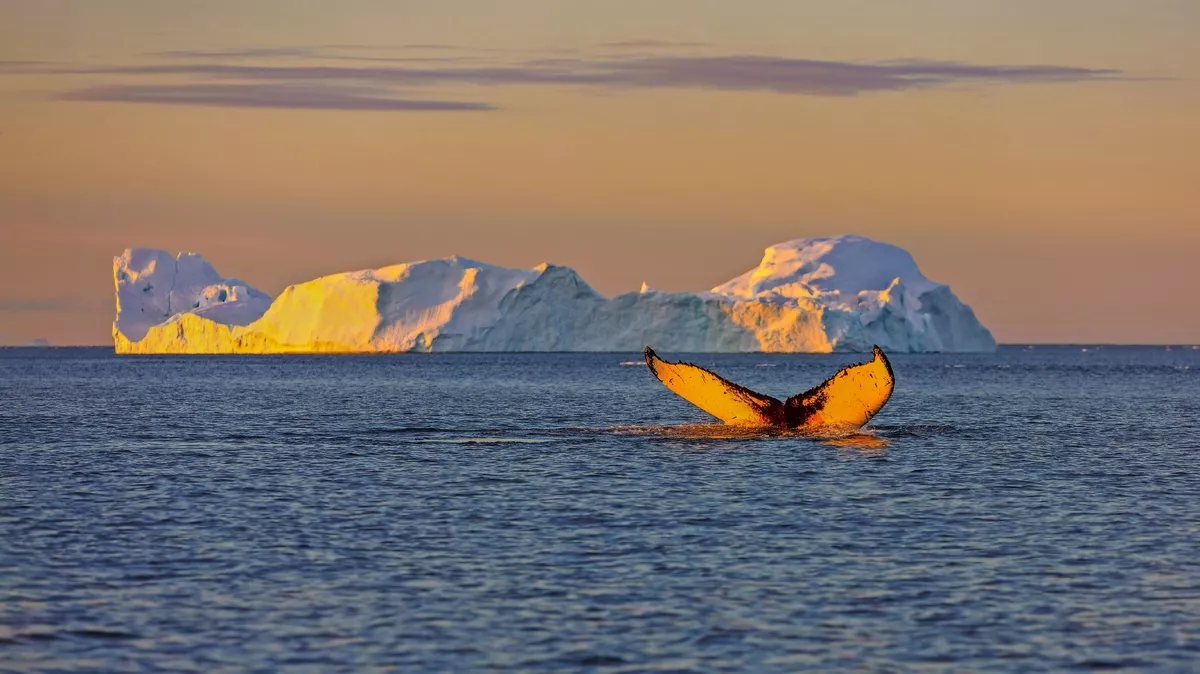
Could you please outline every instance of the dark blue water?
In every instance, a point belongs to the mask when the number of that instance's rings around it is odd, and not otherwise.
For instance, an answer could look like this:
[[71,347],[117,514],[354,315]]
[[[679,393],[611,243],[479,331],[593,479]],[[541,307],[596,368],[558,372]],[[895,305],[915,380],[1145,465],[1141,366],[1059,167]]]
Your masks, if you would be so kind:
[[[993,355],[894,356],[897,391],[865,437],[823,440],[790,436],[745,437],[698,425],[707,418],[658,384],[633,355],[409,355],[366,357],[114,357],[102,350],[0,350],[0,669],[16,671],[368,671],[461,671],[487,669],[541,671],[1032,671],[1107,668],[1188,672],[1200,663],[1200,349],[1065,348],[1002,349]],[[782,398],[814,384],[856,356],[700,355],[689,358],[759,390]]]

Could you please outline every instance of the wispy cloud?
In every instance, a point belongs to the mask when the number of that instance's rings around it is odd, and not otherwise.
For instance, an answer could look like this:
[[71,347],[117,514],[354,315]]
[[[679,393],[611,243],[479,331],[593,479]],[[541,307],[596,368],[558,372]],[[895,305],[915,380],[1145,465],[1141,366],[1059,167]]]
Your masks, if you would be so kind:
[[669,56],[622,59],[538,59],[510,65],[424,68],[420,67],[361,67],[317,65],[274,66],[221,63],[192,63],[64,69],[57,72],[78,74],[143,75],[181,75],[253,81],[325,81],[434,86],[441,84],[509,85],[576,85],[614,87],[690,88],[732,90],[765,90],[791,94],[842,95],[932,87],[963,83],[1010,83],[1075,82],[1123,77],[1122,71],[1050,65],[979,65],[956,62],[910,60],[875,63],[842,62],[747,55],[726,56]]
[[676,41],[653,39],[631,39],[627,40],[600,43],[598,46],[604,48],[629,49],[633,49],[674,48],[692,48],[709,47],[713,45],[707,42],[689,41]]
[[[332,45],[159,52],[157,64],[75,67],[48,64],[36,69],[41,73],[123,78],[119,83],[102,83],[57,94],[60,100],[111,101],[210,106],[356,110],[494,110],[485,102],[445,100],[445,96],[411,96],[412,89],[472,86],[562,86],[614,89],[694,89],[724,91],[762,91],[788,95],[841,96],[959,86],[1081,82],[1132,78],[1119,70],[1045,64],[1001,65],[911,59],[876,62],[833,61],[744,54],[723,55],[630,53],[552,58],[529,58],[470,55],[451,45],[428,44],[391,47],[400,50],[435,50],[446,54],[384,55],[354,50],[365,45]],[[625,49],[694,44],[644,39],[610,43]],[[128,83],[130,77],[156,77],[155,84]],[[164,76],[183,81],[159,83]],[[290,59],[296,62],[276,62],[272,59]]]
[[626,86],[695,88],[729,90],[761,90],[789,94],[844,96],[880,91],[891,91],[960,84],[994,82],[1021,83],[1082,81],[1121,76],[1119,71],[1045,65],[1007,66],[912,60],[881,63],[860,63],[743,55],[728,56],[666,57],[644,58],[613,64],[606,69]]
[[396,48],[414,50],[460,50],[464,48],[452,44],[431,43],[424,43],[422,44],[410,44],[398,45],[398,47]]
[[334,61],[351,61],[377,63],[406,63],[410,64],[421,63],[440,63],[444,64],[477,62],[484,61],[483,57],[466,55],[454,56],[369,56],[347,55],[324,56],[323,59]]
[[486,111],[496,109],[491,104],[477,102],[400,98],[393,97],[387,89],[306,83],[262,84],[230,84],[182,83],[178,84],[130,84],[93,86],[65,92],[58,96],[59,100],[164,104],[215,107],[373,111]]
[[462,52],[491,51],[445,44],[418,44],[378,45],[345,43],[283,46],[251,46],[231,48],[191,49],[182,49],[148,52],[142,55],[147,56],[180,59],[245,59],[268,58],[317,58],[336,57],[339,52],[356,52],[369,51],[377,53],[393,51],[458,51]]
[[320,55],[320,49],[315,47],[298,46],[300,47],[257,47],[222,49],[193,49],[150,52],[144,55],[150,56],[175,59],[242,59],[275,58],[283,57],[290,58],[310,58]]
[[[277,47],[253,47],[229,49],[205,49],[171,50],[146,53],[142,56],[184,61],[259,61],[282,60],[340,61],[351,61],[397,63],[420,63],[424,62],[455,63],[481,60],[483,56],[466,54],[450,55],[444,53],[457,48],[447,45],[404,45],[389,47],[375,47],[367,45],[316,45],[312,46]],[[395,56],[363,55],[363,51],[379,52],[398,51],[402,53],[433,51],[442,55],[413,55]]]
[[54,297],[35,299],[11,298],[0,299],[0,313],[12,313],[16,314],[23,313],[48,312],[71,310],[79,308],[79,303],[75,298],[67,297]]
[[42,61],[18,60],[0,60],[0,71],[34,72],[52,65],[51,63]]
[[251,46],[231,48],[196,49],[183,49],[147,52],[140,56],[181,61],[231,61],[235,62],[285,60],[393,62],[462,62],[483,59],[485,53],[497,53],[501,51],[496,49],[460,47],[455,45],[430,43],[426,44],[375,45],[365,44],[324,44],[284,46]]

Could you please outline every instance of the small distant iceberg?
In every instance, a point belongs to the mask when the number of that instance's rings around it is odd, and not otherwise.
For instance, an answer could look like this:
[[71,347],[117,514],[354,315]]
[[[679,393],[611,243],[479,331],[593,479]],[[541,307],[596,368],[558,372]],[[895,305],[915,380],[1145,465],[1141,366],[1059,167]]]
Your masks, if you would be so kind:
[[962,352],[995,350],[993,336],[947,286],[925,279],[907,250],[859,236],[797,239],[768,247],[759,266],[705,293],[656,292],[643,283],[639,291],[608,298],[596,292],[572,268],[547,264],[530,269],[511,269],[456,256],[329,275],[290,287],[274,298],[236,279],[223,277],[200,255],[132,247],[113,260],[117,315],[112,328],[117,353],[319,353],[487,351],[595,351],[638,352],[648,343],[669,352],[795,352],[870,351],[875,343],[890,352]]

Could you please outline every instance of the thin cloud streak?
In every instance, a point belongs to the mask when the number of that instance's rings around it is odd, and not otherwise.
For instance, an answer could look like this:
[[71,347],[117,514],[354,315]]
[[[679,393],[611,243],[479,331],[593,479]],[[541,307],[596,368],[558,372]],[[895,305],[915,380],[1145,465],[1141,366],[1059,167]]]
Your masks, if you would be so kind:
[[725,56],[721,57],[659,57],[614,64],[611,70],[631,86],[652,87],[679,87],[730,90],[765,90],[788,94],[844,96],[876,91],[893,91],[972,82],[1035,83],[1040,82],[1069,82],[1119,77],[1120,71],[1043,65],[1013,66],[976,65],[952,62],[908,61],[871,64],[755,56]]
[[[147,84],[102,84],[58,93],[58,100],[259,108],[351,110],[432,111],[492,110],[496,107],[484,102],[408,98],[405,94],[412,89],[459,85],[488,86],[562,86],[619,89],[691,89],[725,91],[762,91],[788,95],[851,96],[877,92],[918,90],[959,85],[1057,83],[1135,79],[1118,70],[1051,65],[982,65],[951,61],[899,60],[865,63],[744,55],[709,56],[643,55],[613,58],[540,58],[508,63],[389,61],[376,65],[207,62],[193,58],[190,62],[119,66],[82,67],[46,66],[35,70],[44,74],[179,77],[202,81]],[[238,60],[230,55],[311,58],[305,48],[221,51],[226,60]],[[346,56],[354,60],[385,57]],[[183,56],[199,52],[167,52]]]
[[328,60],[384,63],[467,63],[484,61],[483,58],[475,56],[409,56],[405,57],[399,56],[394,57],[374,56],[329,55],[321,57]]
[[195,63],[60,69],[59,74],[182,75],[239,80],[337,82],[430,86],[453,83],[483,85],[574,85],[639,88],[683,88],[729,90],[765,90],[791,94],[826,95],[852,95],[869,92],[903,90],[972,82],[1027,83],[1129,79],[1119,70],[1047,65],[978,65],[956,62],[926,61],[896,61],[881,63],[858,63],[744,55],[692,57],[671,56],[608,60],[568,59],[543,59],[512,65],[430,68],[402,67],[281,66]]
[[352,56],[336,52],[352,52],[373,51],[377,52],[398,51],[430,51],[445,52],[450,51],[471,52],[486,51],[445,44],[378,45],[354,44],[319,44],[284,47],[253,46],[249,47],[205,49],[184,49],[148,52],[142,56],[187,60],[210,60],[229,59],[233,60],[286,58],[295,59],[334,59],[379,60],[436,59],[455,60],[462,57],[384,57]]
[[712,43],[695,41],[676,41],[652,39],[631,39],[626,40],[600,43],[598,46],[604,48],[628,49],[651,48],[696,48],[713,46]]
[[285,59],[319,61],[344,61],[394,63],[453,63],[476,62],[483,60],[481,56],[372,56],[330,53],[325,48],[311,47],[297,47],[295,48],[257,48],[222,50],[176,50],[145,53],[144,56],[184,60],[227,60],[232,61]]
[[0,299],[0,313],[11,313],[16,314],[42,312],[52,312],[79,309],[79,303],[75,298],[67,297],[54,297],[56,298],[32,299],[11,298],[7,299]]
[[398,98],[389,97],[387,90],[350,87],[313,86],[290,84],[213,84],[184,83],[179,84],[127,85],[101,85],[65,92],[56,96],[60,100],[95,102],[112,102],[181,105],[208,107],[365,111],[488,111],[498,109],[488,103]]
[[0,60],[0,71],[6,71],[19,74],[25,73],[36,74],[43,71],[48,67],[55,65],[50,62],[25,60]]
[[193,49],[150,52],[144,55],[164,58],[181,59],[221,59],[266,58],[310,58],[319,56],[319,49],[312,47],[252,47],[250,48],[218,49]]

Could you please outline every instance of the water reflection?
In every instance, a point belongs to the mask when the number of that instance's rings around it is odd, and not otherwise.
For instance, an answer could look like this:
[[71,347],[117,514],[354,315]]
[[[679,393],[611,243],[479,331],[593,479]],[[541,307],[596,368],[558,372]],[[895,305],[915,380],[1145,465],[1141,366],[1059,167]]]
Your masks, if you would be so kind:
[[787,429],[771,426],[735,426],[715,424],[706,424],[623,426],[612,429],[613,434],[622,435],[655,436],[672,439],[727,440],[798,439],[809,440],[844,449],[871,450],[881,454],[891,441],[879,435],[859,430],[842,433],[819,432],[797,429]]
[[882,450],[891,444],[891,441],[883,437],[866,433],[857,433],[845,436],[823,440],[823,444],[845,449],[861,450],[867,453],[883,454]]

